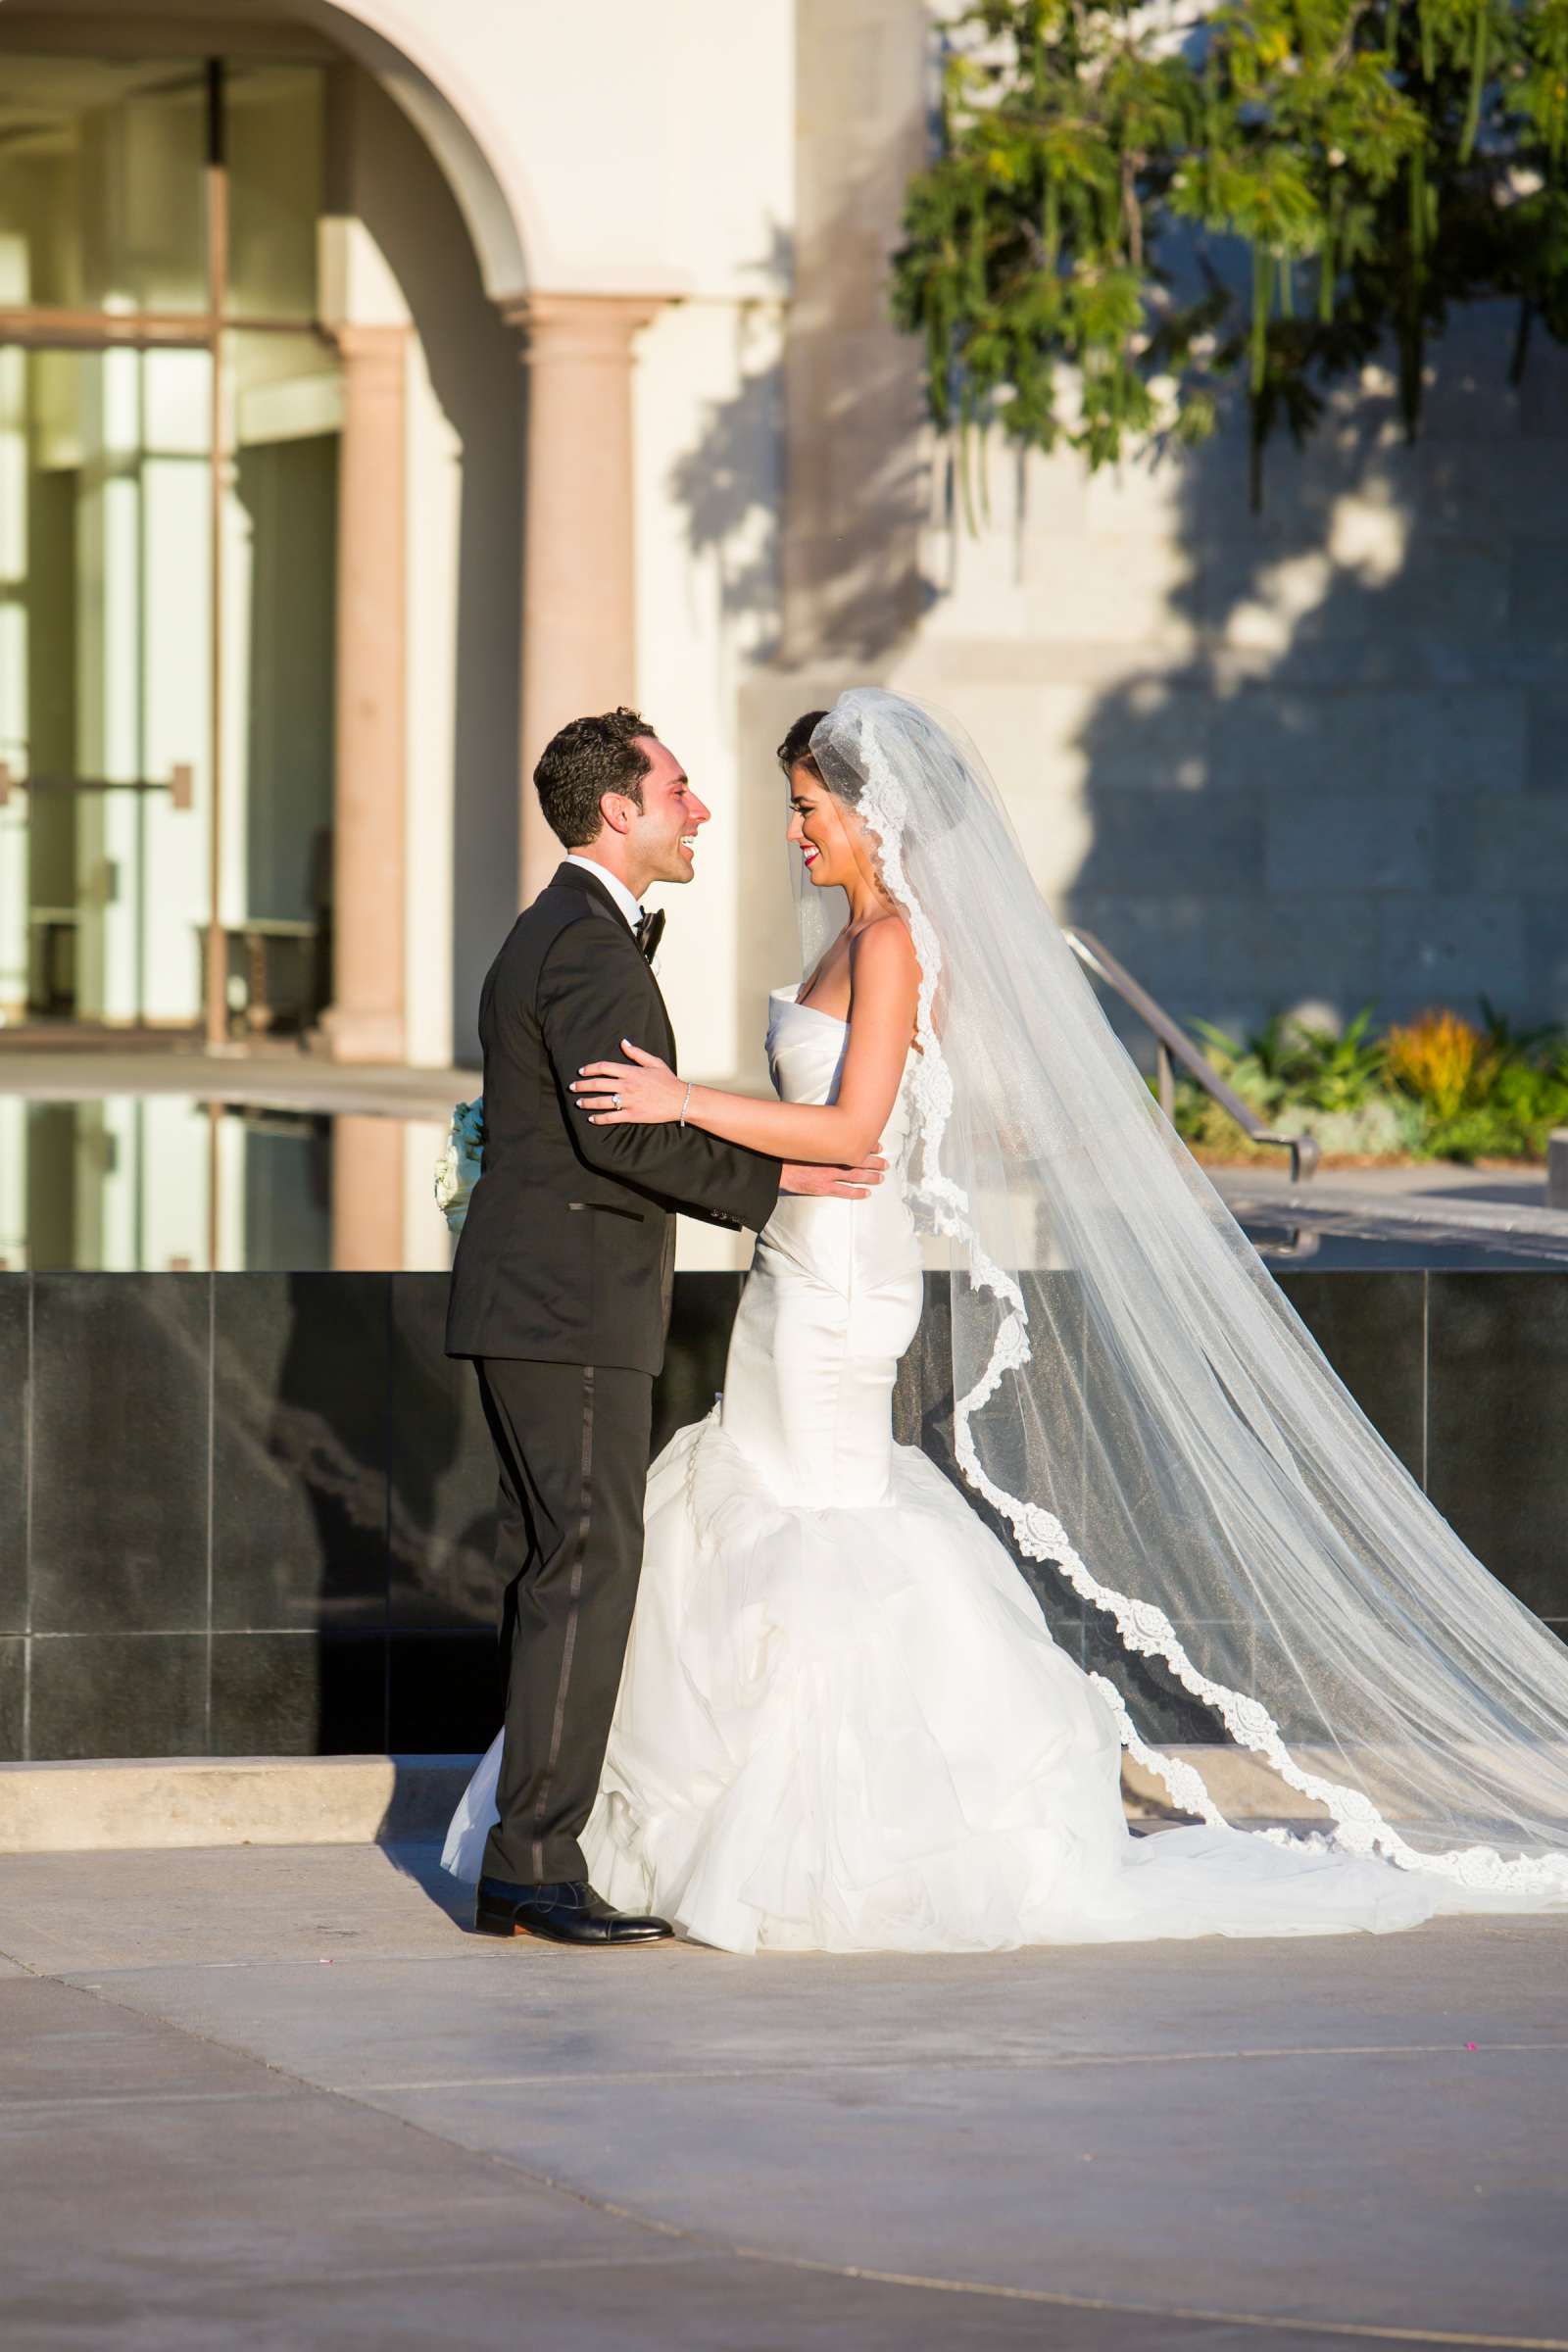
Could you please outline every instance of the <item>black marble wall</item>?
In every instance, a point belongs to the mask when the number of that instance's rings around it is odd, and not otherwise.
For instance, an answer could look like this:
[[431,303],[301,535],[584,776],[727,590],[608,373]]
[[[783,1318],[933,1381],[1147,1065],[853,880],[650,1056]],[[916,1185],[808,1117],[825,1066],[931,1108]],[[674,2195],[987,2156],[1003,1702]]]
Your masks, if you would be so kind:
[[[0,1758],[338,1752],[470,1752],[489,1741],[498,1714],[490,1539],[494,1468],[471,1372],[441,1353],[446,1283],[442,1275],[0,1275]],[[1561,1273],[1296,1273],[1284,1284],[1341,1375],[1466,1541],[1532,1607],[1568,1635],[1568,1277]],[[669,1361],[657,1395],[655,1442],[706,1411],[720,1381],[739,1277],[680,1276]],[[898,1433],[944,1457],[943,1285],[933,1281],[925,1330],[900,1375]],[[1103,1630],[1047,1571],[1031,1571],[1056,1634],[1091,1664],[1103,1660]],[[1213,1728],[1189,1698],[1150,1677],[1139,1686],[1140,1715],[1153,1736],[1206,1738]]]

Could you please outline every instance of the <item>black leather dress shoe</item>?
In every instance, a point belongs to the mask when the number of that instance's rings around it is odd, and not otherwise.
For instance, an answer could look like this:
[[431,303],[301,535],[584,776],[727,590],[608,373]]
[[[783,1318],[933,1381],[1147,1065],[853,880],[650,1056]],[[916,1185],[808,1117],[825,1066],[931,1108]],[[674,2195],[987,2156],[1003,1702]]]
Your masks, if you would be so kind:
[[480,1879],[476,1897],[475,1932],[502,1937],[527,1933],[560,1943],[596,1946],[644,1944],[672,1937],[673,1928],[661,1918],[620,1913],[584,1882],[515,1885],[492,1879]]

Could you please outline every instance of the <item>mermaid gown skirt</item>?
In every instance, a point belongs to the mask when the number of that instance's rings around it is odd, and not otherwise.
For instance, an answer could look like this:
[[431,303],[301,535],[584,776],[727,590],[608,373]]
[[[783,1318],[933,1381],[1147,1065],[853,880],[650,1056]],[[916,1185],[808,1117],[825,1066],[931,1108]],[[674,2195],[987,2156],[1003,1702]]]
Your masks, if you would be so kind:
[[[890,1176],[864,1202],[783,1198],[759,1243],[731,1338],[722,1401],[706,1421],[677,1434],[650,1471],[640,1593],[598,1798],[583,1839],[595,1886],[620,1907],[662,1912],[691,1937],[732,1950],[982,1950],[1041,1942],[1403,1929],[1432,1914],[1442,1888],[1389,1867],[1224,1830],[1178,1830],[1133,1839],[1121,1812],[1118,1732],[1093,1682],[1053,1639],[1027,1583],[964,1497],[919,1450],[893,1443],[890,1407],[897,1364],[918,1327],[922,1286],[918,1246],[900,1177],[907,1143],[906,1087],[883,1136]],[[843,1024],[777,992],[768,1044],[775,1084],[786,1101],[832,1101],[847,1039]],[[453,1823],[444,1859],[459,1877],[475,1878],[493,1808],[499,1741],[481,1764]]]

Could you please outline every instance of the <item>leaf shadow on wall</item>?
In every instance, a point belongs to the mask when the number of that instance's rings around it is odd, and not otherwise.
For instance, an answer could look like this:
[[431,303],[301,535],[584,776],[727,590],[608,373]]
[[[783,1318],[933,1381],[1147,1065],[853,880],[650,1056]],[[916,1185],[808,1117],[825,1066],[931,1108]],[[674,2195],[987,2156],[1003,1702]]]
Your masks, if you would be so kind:
[[1248,512],[1246,440],[1237,418],[1205,449],[1165,464],[1166,501],[1133,497],[1141,530],[1106,501],[1103,548],[1120,526],[1134,565],[1168,531],[1180,556],[1176,583],[1152,599],[1148,630],[1157,652],[1097,696],[1074,741],[1082,759],[1086,850],[1062,901],[1064,917],[1096,933],[1177,1016],[1250,1027],[1280,1007],[1347,1020],[1369,1000],[1391,1019],[1442,1001],[1470,1010],[1479,992],[1527,1021],[1568,1014],[1568,945],[1555,910],[1568,884],[1568,766],[1558,749],[1568,717],[1568,354],[1543,345],[1517,393],[1505,384],[1512,315],[1494,304],[1456,320],[1437,355],[1420,440],[1404,444],[1391,387],[1334,401],[1312,445],[1270,448],[1262,514]]

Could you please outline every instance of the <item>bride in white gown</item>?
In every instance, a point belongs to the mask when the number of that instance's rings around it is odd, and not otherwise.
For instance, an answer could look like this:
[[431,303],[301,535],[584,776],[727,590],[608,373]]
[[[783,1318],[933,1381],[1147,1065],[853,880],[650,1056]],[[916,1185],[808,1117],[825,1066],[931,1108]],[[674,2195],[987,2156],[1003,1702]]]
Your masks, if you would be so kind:
[[[773,992],[767,1046],[776,1102],[689,1087],[651,1057],[592,1067],[579,1086],[586,1116],[636,1121],[679,1117],[779,1156],[854,1161],[881,1139],[887,1178],[864,1201],[783,1198],[756,1248],[714,1413],[675,1436],[650,1473],[642,1584],[599,1796],[583,1841],[595,1886],[618,1907],[669,1916],[689,1936],[732,1950],[979,1950],[1033,1942],[1405,1929],[1442,1908],[1546,1907],[1568,1900],[1564,1652],[1463,1550],[1347,1398],[1214,1198],[1155,1114],[1083,984],[1030,970],[1035,935],[1054,940],[973,755],[914,704],[861,689],[781,747],[808,903],[846,910],[835,938],[807,923],[808,980]],[[952,1234],[956,1455],[972,1485],[1145,1654],[1156,1654],[1287,1782],[1327,1805],[1326,1836],[1291,1838],[1229,1827],[1197,1774],[1145,1745],[1116,1688],[1060,1650],[1010,1554],[932,1460],[892,1441],[893,1381],[923,1308],[921,1225]],[[1154,1765],[1203,1826],[1130,1838],[1119,1800],[1121,1745]],[[493,1812],[499,1740],[471,1782],[447,1839],[446,1867],[473,1880]],[[1462,1613],[1472,1652],[1456,1661],[1425,1654]],[[1418,1591],[1413,1555],[1438,1578],[1466,1562],[1463,1592]],[[1215,1630],[1245,1618],[1249,1689]],[[1083,1536],[1072,1543],[1054,1506],[1071,1494]],[[1180,1627],[1205,1627],[1203,1671]],[[1211,1396],[1183,1346],[1196,1337]],[[961,895],[980,893],[962,940]]]

